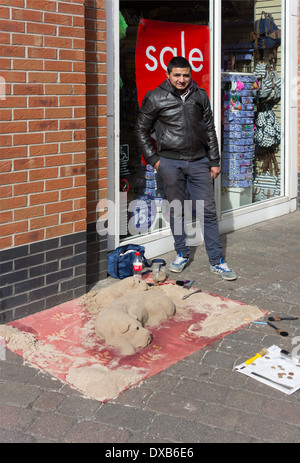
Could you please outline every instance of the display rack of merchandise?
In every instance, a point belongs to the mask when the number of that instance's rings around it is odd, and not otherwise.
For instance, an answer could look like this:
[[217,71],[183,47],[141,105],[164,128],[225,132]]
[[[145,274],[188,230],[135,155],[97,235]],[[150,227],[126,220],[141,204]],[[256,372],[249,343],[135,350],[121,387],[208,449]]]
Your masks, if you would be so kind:
[[224,107],[222,157],[222,177],[221,186],[227,188],[246,188],[252,185],[253,179],[253,160],[255,151],[254,140],[254,116],[256,108],[256,95],[257,89],[256,78],[254,74],[244,73],[224,72],[222,75],[222,90]]

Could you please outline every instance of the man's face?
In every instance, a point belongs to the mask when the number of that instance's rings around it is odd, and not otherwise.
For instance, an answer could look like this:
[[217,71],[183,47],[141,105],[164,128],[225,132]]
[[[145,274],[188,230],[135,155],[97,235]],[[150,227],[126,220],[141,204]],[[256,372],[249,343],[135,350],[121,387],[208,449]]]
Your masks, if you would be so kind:
[[167,77],[169,78],[171,85],[176,88],[175,89],[179,91],[180,94],[184,93],[185,90],[189,85],[191,81],[191,70],[188,68],[173,68],[169,75],[167,72]]

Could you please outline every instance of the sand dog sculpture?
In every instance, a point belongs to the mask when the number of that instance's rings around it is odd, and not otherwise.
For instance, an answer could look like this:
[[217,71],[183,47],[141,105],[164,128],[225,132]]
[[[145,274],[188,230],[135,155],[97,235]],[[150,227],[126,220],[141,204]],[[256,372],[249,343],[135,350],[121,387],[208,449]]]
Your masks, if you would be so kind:
[[147,291],[149,288],[146,282],[138,278],[132,276],[116,282],[109,286],[101,289],[97,291],[91,291],[85,295],[81,299],[81,305],[87,306],[90,313],[95,315],[99,313],[108,304],[114,300],[128,293],[139,291]]
[[159,292],[149,290],[146,292],[132,292],[116,299],[110,303],[98,314],[95,324],[95,330],[97,335],[108,345],[119,348],[123,355],[129,355],[134,353],[138,349],[147,346],[151,341],[151,336],[150,332],[144,325],[153,326],[158,325],[176,313],[176,307],[172,300],[167,296]]

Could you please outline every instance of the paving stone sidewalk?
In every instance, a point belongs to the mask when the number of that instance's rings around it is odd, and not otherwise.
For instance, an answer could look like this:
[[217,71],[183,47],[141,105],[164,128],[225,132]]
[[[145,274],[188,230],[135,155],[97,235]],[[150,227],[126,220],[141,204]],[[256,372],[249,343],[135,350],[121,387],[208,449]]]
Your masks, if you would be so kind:
[[[0,443],[99,443],[114,444],[120,448],[122,444],[147,444],[238,443],[300,443],[300,391],[288,396],[279,391],[233,370],[234,366],[241,363],[261,349],[275,344],[282,348],[290,350],[297,345],[297,335],[300,353],[300,320],[287,322],[281,322],[281,326],[289,332],[289,337],[283,338],[268,326],[249,324],[246,328],[230,334],[207,348],[199,351],[123,393],[116,399],[104,404],[85,397],[57,379],[27,364],[18,356],[2,348],[0,364]],[[238,280],[229,283],[210,273],[207,257],[203,246],[197,248],[193,262],[185,269],[179,278],[195,280],[194,286],[219,295],[257,306],[280,316],[289,315],[300,316],[300,211],[221,236],[228,263],[238,273]],[[175,253],[171,252],[163,256],[169,263],[174,259]],[[112,282],[108,279],[95,286],[101,287]]]

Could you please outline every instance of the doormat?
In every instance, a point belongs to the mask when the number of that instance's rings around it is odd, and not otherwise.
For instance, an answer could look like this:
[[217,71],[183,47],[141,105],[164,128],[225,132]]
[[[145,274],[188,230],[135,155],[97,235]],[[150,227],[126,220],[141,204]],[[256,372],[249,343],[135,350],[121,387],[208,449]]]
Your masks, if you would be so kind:
[[96,335],[94,329],[96,315],[88,310],[88,305],[82,306],[82,298],[74,300],[10,323],[0,326],[0,336],[5,339],[7,349],[21,356],[26,362],[47,372],[78,390],[88,397],[104,402],[117,397],[121,392],[162,371],[173,364],[247,324],[264,316],[267,313],[255,307],[205,292],[194,294],[183,300],[182,296],[192,292],[197,288],[185,289],[176,285],[172,281],[149,290],[162,291],[172,299],[176,305],[176,314],[158,326],[147,328],[151,331],[152,342],[146,347],[129,356],[120,355],[117,349],[107,346]]

